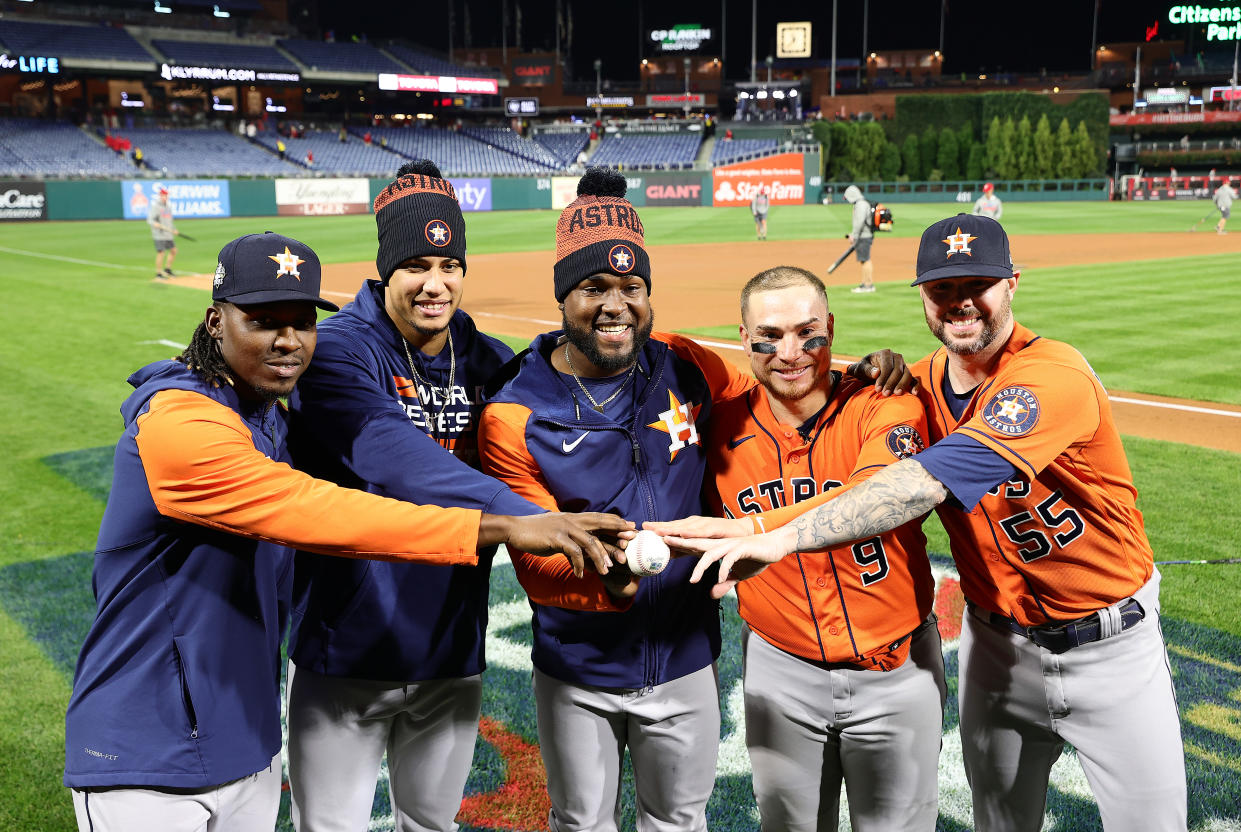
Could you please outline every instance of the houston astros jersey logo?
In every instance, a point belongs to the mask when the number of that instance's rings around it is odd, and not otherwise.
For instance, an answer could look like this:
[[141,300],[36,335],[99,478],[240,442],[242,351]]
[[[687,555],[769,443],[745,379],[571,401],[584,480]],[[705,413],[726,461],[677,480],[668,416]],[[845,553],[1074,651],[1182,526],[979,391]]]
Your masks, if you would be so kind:
[[280,267],[275,275],[277,279],[282,275],[287,274],[292,275],[300,281],[300,275],[297,266],[306,261],[291,252],[286,244],[283,253],[273,255],[269,255],[269,258],[276,262]]
[[1036,396],[1024,387],[1010,386],[999,391],[983,408],[982,415],[987,425],[999,433],[1014,436],[1024,435],[1034,428],[1038,421],[1040,413],[1040,406]]
[[670,389],[669,393],[670,408],[659,414],[660,420],[646,426],[667,433],[670,438],[669,450],[670,454],[670,462],[674,461],[679,451],[691,445],[700,445],[700,439],[694,422],[702,406],[689,403],[681,403]]
[[916,429],[908,425],[898,425],[890,430],[886,438],[886,445],[889,451],[898,459],[905,459],[916,454],[924,449],[923,441]]
[[436,219],[427,223],[424,230],[425,238],[433,245],[439,247],[447,246],[451,242],[452,236],[451,229],[441,220]]
[[609,261],[614,269],[619,273],[623,274],[633,270],[635,263],[635,258],[632,250],[628,245],[622,244],[618,244],[613,246],[609,253]]
[[942,241],[949,245],[945,257],[950,258],[957,253],[964,253],[972,257],[972,252],[969,246],[970,242],[978,237],[965,233],[964,234],[958,226],[956,233],[949,236]]

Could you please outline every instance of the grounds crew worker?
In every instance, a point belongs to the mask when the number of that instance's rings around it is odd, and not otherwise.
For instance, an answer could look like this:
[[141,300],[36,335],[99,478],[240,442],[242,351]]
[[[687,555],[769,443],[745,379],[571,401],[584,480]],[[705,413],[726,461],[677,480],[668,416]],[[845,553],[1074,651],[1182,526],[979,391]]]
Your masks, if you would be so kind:
[[1217,233],[1222,234],[1227,233],[1225,229],[1226,223],[1230,217],[1231,207],[1237,194],[1231,185],[1230,180],[1225,179],[1223,183],[1216,190],[1213,197],[1214,204],[1221,213],[1221,217],[1216,226]]
[[176,228],[169,200],[169,189],[162,185],[157,188],[155,196],[149,203],[147,221],[150,228],[156,252],[155,259],[155,277],[162,280],[174,276],[171,267],[177,254],[175,239],[180,233]]
[[855,185],[849,185],[844,192],[844,199],[852,205],[851,232],[847,238],[856,245],[854,255],[861,266],[862,282],[850,291],[857,293],[870,293],[875,291],[873,276],[873,263],[871,259],[871,251],[874,235],[872,227],[872,206],[864,197],[860,189]]
[[66,718],[65,785],[72,789],[79,830],[86,832],[219,828],[241,832],[271,832],[281,796],[280,641],[287,625],[294,546],[349,558],[377,558],[457,565],[478,562],[477,549],[501,542],[545,552],[568,551],[579,564],[583,552],[605,571],[608,553],[588,532],[601,529],[614,535],[627,524],[610,515],[501,516],[472,509],[417,506],[320,481],[290,467],[286,443],[286,413],[277,398],[288,395],[314,354],[317,308],[336,309],[319,295],[321,268],[314,251],[296,240],[270,233],[239,237],[220,251],[211,305],[182,356],[143,367],[128,380],[136,389],[122,407],[127,427],[116,449],[113,483],[95,554],[93,584],[98,610],[79,657]]
[[[933,445],[914,457],[894,463],[850,490],[782,509],[784,517],[813,509],[775,532],[728,541],[690,540],[692,547],[708,550],[695,571],[695,580],[716,560],[722,580],[715,592],[794,551],[817,549],[880,534],[935,509],[947,531],[966,601],[959,655],[960,735],[978,832],[1041,829],[1050,770],[1067,743],[1074,745],[1107,829],[1186,830],[1186,778],[1177,704],[1159,620],[1159,576],[1135,501],[1136,493],[1106,392],[1082,355],[1069,345],[1039,336],[1014,321],[1010,304],[1017,285],[1007,236],[998,222],[964,213],[932,224],[921,236],[916,273],[927,323],[944,345],[915,366]],[[704,537],[749,533],[747,521],[698,521],[660,525],[659,531]]]

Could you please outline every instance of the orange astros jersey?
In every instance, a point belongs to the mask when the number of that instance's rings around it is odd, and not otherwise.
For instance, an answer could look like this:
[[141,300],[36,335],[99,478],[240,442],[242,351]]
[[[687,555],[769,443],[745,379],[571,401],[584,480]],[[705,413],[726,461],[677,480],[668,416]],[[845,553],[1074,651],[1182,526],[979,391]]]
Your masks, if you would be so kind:
[[[912,522],[883,535],[827,551],[807,552],[785,558],[756,577],[737,584],[740,614],[754,632],[784,651],[816,661],[888,670],[900,665],[909,651],[906,637],[924,621],[932,608],[934,587],[919,521]],[[925,417],[921,403],[913,396],[884,398],[868,384],[836,374],[835,391],[805,441],[795,426],[781,425],[771,411],[767,391],[759,386],[716,407],[711,424],[708,463],[714,482],[713,507],[731,517],[768,511],[807,500],[817,494],[865,478],[894,461],[917,452],[925,446]]]
[[1136,503],[1136,490],[1104,388],[1080,353],[1065,343],[1043,339],[1018,323],[993,372],[976,390],[960,419],[954,418],[945,401],[943,387],[948,357],[943,347],[915,365],[933,444],[948,435],[970,437],[1016,466],[1017,477],[990,490],[969,513],[947,502],[937,509],[950,538],[965,597],[977,605],[1012,618],[1026,626],[1079,618],[1130,596],[1152,576],[1153,556]]

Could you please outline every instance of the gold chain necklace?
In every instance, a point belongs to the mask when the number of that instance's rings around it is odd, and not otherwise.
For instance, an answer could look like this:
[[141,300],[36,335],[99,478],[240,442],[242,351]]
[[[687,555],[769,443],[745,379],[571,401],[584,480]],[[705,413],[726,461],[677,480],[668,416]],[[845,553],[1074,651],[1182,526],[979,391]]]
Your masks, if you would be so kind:
[[596,411],[602,414],[605,405],[616,399],[625,388],[636,370],[637,362],[636,358],[626,378],[616,390],[602,402],[597,402],[578,376],[572,362],[569,351],[569,344],[566,344],[564,352],[565,360],[573,377]]
[[[450,369],[448,385],[444,392],[444,399],[433,421],[428,422],[427,428],[432,438],[436,436],[435,426],[444,413],[451,398],[452,392],[455,386],[455,354],[451,332],[448,329],[447,347],[450,353]],[[419,383],[425,383],[428,388],[434,389],[429,381],[425,382],[419,375],[413,361],[408,341],[402,335],[402,341],[414,384],[414,391],[419,402],[420,407],[430,420],[430,414],[421,399],[419,388]]]

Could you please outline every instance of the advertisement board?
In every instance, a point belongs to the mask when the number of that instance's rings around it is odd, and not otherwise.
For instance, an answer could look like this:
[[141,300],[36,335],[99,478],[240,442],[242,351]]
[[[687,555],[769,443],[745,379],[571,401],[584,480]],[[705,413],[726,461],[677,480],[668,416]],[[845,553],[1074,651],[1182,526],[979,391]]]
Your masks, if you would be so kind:
[[646,206],[697,206],[702,204],[703,175],[699,174],[676,174],[647,179],[643,190]]
[[551,83],[554,77],[554,65],[552,60],[547,58],[526,58],[513,60],[511,64],[511,83],[520,86],[543,86]]
[[229,182],[225,180],[128,180],[122,182],[122,202],[125,219],[147,219],[150,201],[161,186],[169,189],[169,202],[174,218],[209,218],[230,216]]
[[449,178],[452,184],[463,212],[482,211],[492,211],[492,193],[491,180],[486,178]]
[[499,89],[498,81],[493,78],[446,76],[432,76],[380,73],[378,77],[378,85],[380,90],[469,94],[498,94]]
[[805,180],[802,153],[785,153],[715,168],[712,175],[712,204],[717,207],[747,206],[755,193],[762,187],[767,186],[771,204],[784,205],[803,204],[805,195]]
[[42,182],[0,180],[0,221],[27,221],[47,219],[47,203],[45,187]]
[[576,188],[580,177],[555,176],[551,178],[551,188],[552,208],[560,211],[576,199]]
[[372,209],[369,193],[369,182],[365,179],[334,179],[330,180],[290,179],[276,179],[275,184],[277,214],[283,216],[325,216],[369,213]]

